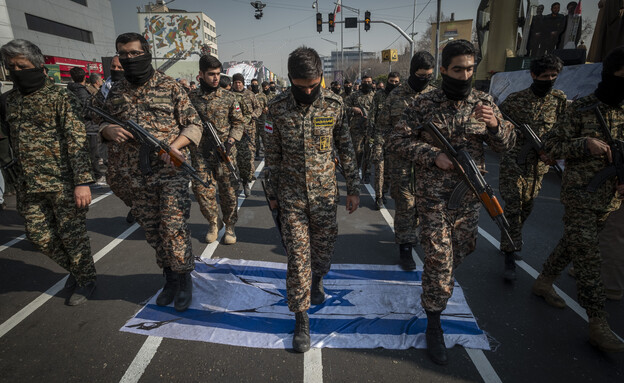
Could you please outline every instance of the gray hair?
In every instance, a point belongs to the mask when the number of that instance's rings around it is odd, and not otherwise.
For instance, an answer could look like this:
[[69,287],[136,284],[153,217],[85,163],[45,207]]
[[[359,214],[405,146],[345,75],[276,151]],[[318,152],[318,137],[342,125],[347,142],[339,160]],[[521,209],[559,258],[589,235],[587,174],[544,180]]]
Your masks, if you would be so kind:
[[97,73],[91,73],[89,77],[89,80],[90,84],[95,85],[101,78],[101,76]]
[[0,48],[0,54],[6,67],[9,58],[13,58],[22,55],[32,63],[37,68],[44,65],[44,57],[39,47],[29,41],[21,39],[14,39]]

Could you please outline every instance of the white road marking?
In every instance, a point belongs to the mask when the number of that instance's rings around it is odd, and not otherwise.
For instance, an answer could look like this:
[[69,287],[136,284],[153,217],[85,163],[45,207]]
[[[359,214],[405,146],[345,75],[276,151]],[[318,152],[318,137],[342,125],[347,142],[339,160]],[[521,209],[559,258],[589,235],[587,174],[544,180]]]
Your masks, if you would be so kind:
[[[485,383],[498,383],[502,382],[494,369],[482,350],[465,348],[465,349],[482,378]],[[381,209],[382,215],[394,233],[393,223],[394,222],[388,210],[385,207]],[[423,262],[414,249],[413,252],[413,256],[417,265],[422,266]],[[374,201],[374,190],[370,184],[364,184],[370,196]]]
[[311,348],[308,352],[304,353],[304,366],[303,383],[323,383],[322,352],[320,348]]
[[[161,343],[163,338],[151,336],[148,336],[143,345],[128,368],[126,372],[120,381],[120,383],[135,383],[139,381],[158,349]],[[217,240],[207,245],[200,257],[203,258],[210,259],[216,250],[225,232],[225,226],[219,232]],[[245,200],[244,190],[238,195],[237,210],[239,210]],[[258,178],[264,166],[264,159],[258,166],[255,171],[254,176]],[[250,186],[251,188],[256,181],[252,181]]]

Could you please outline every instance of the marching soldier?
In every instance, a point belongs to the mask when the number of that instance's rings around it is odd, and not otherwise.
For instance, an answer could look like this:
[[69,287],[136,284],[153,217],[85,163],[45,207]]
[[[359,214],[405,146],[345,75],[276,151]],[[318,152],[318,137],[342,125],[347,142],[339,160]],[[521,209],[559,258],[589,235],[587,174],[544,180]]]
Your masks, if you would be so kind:
[[343,84],[343,90],[341,94],[343,101],[345,101],[348,96],[352,93],[353,87],[352,82],[348,80],[345,80]]
[[[579,303],[586,311],[589,321],[589,342],[604,352],[624,352],[624,343],[613,334],[606,320],[604,287],[601,276],[601,257],[599,249],[598,236],[611,212],[617,210],[624,195],[624,184],[615,175],[594,184],[594,177],[612,162],[613,153],[608,143],[606,129],[615,140],[624,140],[624,47],[619,47],[610,52],[603,62],[602,79],[594,93],[575,101],[568,107],[565,115],[545,137],[546,150],[553,158],[564,158],[566,162],[561,192],[561,201],[565,207],[563,236],[544,264],[543,269],[532,288],[533,293],[544,298],[548,304],[563,309],[567,304],[555,291],[552,284],[566,266],[572,261],[574,267]],[[605,129],[601,125],[598,111],[605,120]],[[591,182],[596,191],[587,190]]]
[[[384,166],[385,162],[384,160],[385,156],[382,143],[375,142],[371,159],[375,166],[375,178],[374,182],[375,198],[375,209],[380,210],[386,201],[385,192],[387,191],[389,183],[389,175],[385,170]],[[381,129],[380,119],[388,94],[399,85],[400,80],[400,76],[398,72],[390,72],[388,76],[388,86],[381,91],[377,92],[373,99],[373,104],[371,112],[371,122],[369,128],[368,137],[373,138],[378,134],[377,131]]]
[[377,147],[382,146],[385,154],[385,172],[389,173],[390,177],[391,196],[395,201],[395,214],[394,219],[395,241],[399,246],[399,266],[405,270],[414,270],[416,265],[412,256],[413,244],[417,242],[416,233],[418,218],[415,202],[415,198],[412,186],[413,170],[413,161],[394,154],[387,148],[387,139],[390,135],[394,127],[400,120],[404,110],[421,94],[436,89],[429,84],[432,77],[435,60],[429,52],[423,51],[415,53],[411,60],[410,69],[410,75],[407,82],[402,83],[387,96],[383,112],[379,115],[377,120],[374,140]]
[[[522,243],[522,226],[530,214],[533,207],[533,201],[537,196],[541,187],[544,174],[548,172],[550,164],[555,164],[554,160],[545,155],[540,156],[534,151],[529,152],[525,164],[519,165],[518,160],[526,141],[522,135],[517,135],[516,144],[511,150],[503,154],[500,167],[499,186],[501,195],[505,202],[505,216],[509,223],[509,233],[516,246],[515,250],[505,235],[501,235],[501,243],[500,248],[505,256],[504,278],[508,281],[516,280],[514,251],[520,251]],[[565,111],[567,99],[563,92],[552,88],[557,77],[563,67],[563,63],[558,57],[550,55],[531,61],[531,75],[534,83],[528,88],[510,95],[505,100],[500,106],[500,110],[519,124],[528,124],[539,138],[550,130]]]
[[[135,140],[130,132],[119,126],[108,123],[101,123],[101,134],[115,149],[108,151],[111,162],[119,166],[114,174],[121,180],[111,180],[110,186],[114,193],[127,198],[133,215],[145,232],[146,239],[156,252],[156,261],[166,277],[164,288],[155,302],[162,307],[174,302],[176,311],[185,311],[192,301],[192,281],[190,273],[194,270],[194,259],[191,244],[190,231],[186,222],[190,215],[189,177],[182,172],[171,168],[169,154],[164,154],[158,158],[155,152],[149,154],[151,171],[139,165],[141,145]],[[158,139],[167,142],[175,153],[182,157],[187,145],[197,146],[201,137],[201,122],[181,84],[152,68],[149,45],[142,35],[135,33],[125,33],[118,36],[115,43],[121,64],[124,70],[124,79],[115,83],[108,93],[104,107],[110,114],[121,120],[134,120]]]
[[253,179],[254,171],[254,159],[256,136],[256,120],[262,112],[262,108],[253,92],[245,88],[244,83],[244,76],[239,73],[233,75],[232,90],[237,97],[245,121],[243,138],[237,143],[237,162],[244,189],[244,193],[247,198],[251,194],[250,183]]
[[[349,126],[352,142],[357,160],[358,170],[362,166],[364,151],[364,145],[369,145],[366,141],[368,131],[369,119],[368,117],[372,108],[374,95],[372,82],[372,78],[365,74],[362,78],[362,85],[360,90],[351,94],[344,102],[345,107],[350,116]],[[362,178],[366,178],[366,174],[362,174]]]
[[324,275],[329,271],[337,232],[336,214],[338,198],[333,151],[335,145],[347,178],[347,211],[354,212],[359,204],[359,184],[355,167],[354,155],[348,130],[343,124],[343,105],[340,96],[321,88],[322,72],[322,62],[315,50],[302,46],[291,53],[288,60],[288,69],[292,87],[278,96],[270,104],[265,130],[267,140],[266,155],[269,182],[267,192],[272,209],[279,208],[281,217],[282,233],[288,256],[287,281],[287,295],[289,310],[295,313],[296,321],[292,347],[298,352],[306,352],[310,347],[309,322],[307,311],[311,303],[316,305],[324,303],[325,297],[322,281]]
[[440,316],[453,292],[455,270],[466,256],[473,252],[476,246],[480,201],[472,194],[466,194],[460,206],[453,211],[447,208],[451,192],[462,179],[453,169],[453,163],[448,157],[419,126],[431,118],[438,124],[451,145],[462,148],[470,153],[481,170],[484,171],[484,141],[492,149],[499,152],[509,149],[513,145],[514,137],[512,125],[503,119],[491,96],[472,88],[475,52],[474,46],[466,40],[455,40],[446,45],[442,53],[441,71],[443,80],[441,89],[422,94],[404,111],[402,119],[394,128],[388,147],[407,160],[414,161],[415,173],[419,175],[415,181],[415,198],[422,229],[421,244],[425,253],[421,300],[427,316],[426,338],[428,354],[435,363],[447,365],[448,361],[441,325]]
[[27,236],[36,248],[70,273],[64,288],[73,292],[66,304],[71,306],[78,305],[90,298],[96,286],[96,273],[86,227],[86,215],[91,199],[90,184],[94,182],[85,129],[78,100],[65,89],[56,86],[44,73],[44,57],[39,47],[26,40],[16,39],[1,47],[0,52],[4,65],[8,69],[15,88],[7,94],[2,136],[8,137],[17,166],[13,166],[16,181],[17,211],[24,217]]
[[[207,243],[212,243],[217,239],[219,230],[222,224],[219,220],[216,194],[217,185],[219,193],[219,203],[221,208],[222,220],[226,227],[222,243],[229,245],[236,243],[236,237],[234,227],[238,219],[236,189],[238,185],[234,185],[234,178],[226,164],[221,162],[215,151],[214,145],[210,141],[206,132],[197,151],[191,151],[193,165],[202,178],[209,181],[210,187],[206,187],[193,180],[193,191],[199,203],[201,212],[208,221],[209,227],[205,239]],[[207,55],[200,57],[199,66],[199,75],[200,87],[189,94],[190,100],[204,121],[212,123],[220,139],[224,144],[231,159],[235,164],[236,154],[235,142],[240,141],[244,131],[244,118],[239,104],[234,94],[219,87],[219,83],[222,65],[218,59],[212,56]]]
[[256,119],[255,123],[256,127],[255,154],[256,160],[260,160],[260,152],[261,144],[264,145],[264,140],[263,135],[266,118],[266,114],[268,111],[268,99],[264,93],[260,91],[259,85],[257,79],[252,79],[251,84],[251,90],[255,95],[258,102],[260,104],[261,112],[260,116]]

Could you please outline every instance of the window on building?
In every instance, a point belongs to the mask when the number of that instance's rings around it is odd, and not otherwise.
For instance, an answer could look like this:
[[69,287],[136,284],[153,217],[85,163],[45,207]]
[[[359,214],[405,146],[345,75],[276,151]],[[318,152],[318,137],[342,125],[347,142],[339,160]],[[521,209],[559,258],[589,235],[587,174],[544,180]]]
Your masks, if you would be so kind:
[[87,6],[87,0],[70,0],[76,3],[80,4],[84,6]]
[[85,42],[93,44],[93,37],[92,32],[43,18],[25,13],[28,29],[35,31],[46,33],[62,37]]

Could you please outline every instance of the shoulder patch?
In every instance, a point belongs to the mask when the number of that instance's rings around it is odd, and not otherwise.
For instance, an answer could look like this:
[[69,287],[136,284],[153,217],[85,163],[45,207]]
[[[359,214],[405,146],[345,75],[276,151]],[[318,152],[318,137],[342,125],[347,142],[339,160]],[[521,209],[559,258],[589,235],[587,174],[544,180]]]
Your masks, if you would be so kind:
[[237,111],[241,111],[240,105],[239,102],[235,102],[235,110]]
[[271,121],[266,120],[264,129],[266,133],[272,134],[273,132],[273,125]]

